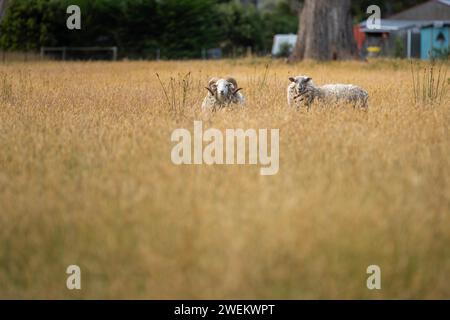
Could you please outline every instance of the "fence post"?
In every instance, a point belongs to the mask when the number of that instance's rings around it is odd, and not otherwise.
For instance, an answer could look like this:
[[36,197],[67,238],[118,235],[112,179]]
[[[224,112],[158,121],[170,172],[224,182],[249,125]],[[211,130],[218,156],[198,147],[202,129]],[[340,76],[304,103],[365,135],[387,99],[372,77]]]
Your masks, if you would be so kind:
[[66,47],[63,47],[62,54],[62,58],[64,62],[66,59]]
[[407,32],[407,58],[410,59],[411,57],[411,50],[412,40],[411,42],[412,38],[412,33],[411,29],[408,29]]
[[118,49],[115,45],[115,47],[112,47],[113,53],[113,61],[116,61],[117,59],[117,55]]
[[205,60],[206,60],[206,49],[204,48],[203,47],[201,52],[202,56],[202,59]]
[[249,46],[247,48],[247,57],[250,58],[252,57],[252,48],[253,47]]
[[156,60],[158,60],[159,62],[160,58],[160,49],[159,47],[156,51]]

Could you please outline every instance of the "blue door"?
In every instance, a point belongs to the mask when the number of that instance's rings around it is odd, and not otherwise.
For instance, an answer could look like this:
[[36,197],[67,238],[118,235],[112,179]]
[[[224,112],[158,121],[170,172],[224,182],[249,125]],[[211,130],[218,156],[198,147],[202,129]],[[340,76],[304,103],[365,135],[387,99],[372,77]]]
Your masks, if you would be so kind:
[[426,27],[421,29],[421,59],[429,59],[431,54],[433,53],[433,49],[440,49],[440,50],[449,48],[449,27],[447,26],[438,28],[432,27]]

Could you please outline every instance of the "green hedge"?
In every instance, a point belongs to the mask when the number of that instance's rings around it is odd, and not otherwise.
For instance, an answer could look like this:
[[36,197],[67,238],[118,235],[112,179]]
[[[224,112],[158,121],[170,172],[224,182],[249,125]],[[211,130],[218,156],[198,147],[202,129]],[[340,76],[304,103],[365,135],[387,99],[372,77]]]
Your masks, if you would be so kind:
[[[255,6],[242,6],[239,1],[200,0],[18,0],[10,0],[0,27],[0,48],[8,50],[37,50],[42,46],[119,46],[121,56],[145,58],[155,57],[156,48],[160,48],[162,58],[199,58],[203,48],[221,47],[225,54],[233,52],[244,52],[247,47],[252,47],[254,52],[270,52],[273,35],[277,33],[295,33],[297,28],[297,15],[290,11],[287,1],[281,3],[273,10],[265,12],[256,10]],[[71,3],[81,7],[81,30],[67,30],[66,25],[66,9]]]

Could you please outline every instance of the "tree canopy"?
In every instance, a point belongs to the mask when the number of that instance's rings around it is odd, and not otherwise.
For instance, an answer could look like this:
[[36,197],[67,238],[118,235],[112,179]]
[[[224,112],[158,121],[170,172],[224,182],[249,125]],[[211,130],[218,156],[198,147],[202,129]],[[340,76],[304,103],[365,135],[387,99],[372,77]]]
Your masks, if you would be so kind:
[[[0,25],[0,48],[10,50],[37,50],[42,46],[118,46],[122,57],[145,58],[153,58],[158,48],[162,58],[199,58],[204,49],[221,47],[225,55],[244,53],[249,46],[257,53],[266,53],[270,51],[274,34],[282,33],[297,33],[298,25],[298,16],[296,11],[302,4],[304,0],[267,0],[261,10],[252,5],[243,5],[239,0],[8,0],[7,8]],[[381,6],[383,17],[427,0],[402,0],[398,1],[378,0],[353,0],[351,5],[354,22],[358,22],[367,17],[365,10],[371,3]],[[82,26],[81,30],[70,30],[66,29],[67,7],[73,4],[81,6]]]
[[[244,52],[247,46],[258,52],[267,52],[270,48],[274,33],[286,32],[295,33],[297,28],[297,16],[290,8],[287,1],[282,1],[271,11],[259,11],[252,5],[243,5],[239,1],[203,0],[10,0],[7,10],[0,26],[0,45],[3,49],[16,50],[36,50],[42,46],[119,46],[122,56],[134,56],[142,58],[155,56],[156,48],[160,50],[162,58],[191,58],[200,57],[203,49],[221,47],[225,54]],[[73,3],[81,8],[82,24],[81,30],[67,30],[66,25],[66,8]]]

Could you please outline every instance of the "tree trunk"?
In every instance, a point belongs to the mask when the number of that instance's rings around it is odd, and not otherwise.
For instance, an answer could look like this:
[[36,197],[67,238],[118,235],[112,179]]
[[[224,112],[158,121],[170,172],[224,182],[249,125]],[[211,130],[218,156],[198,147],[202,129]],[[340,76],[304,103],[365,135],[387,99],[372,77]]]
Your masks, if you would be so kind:
[[350,59],[356,57],[356,48],[353,31],[351,12],[351,0],[305,0],[299,19],[299,27],[297,44],[289,60],[293,61],[305,59],[327,60]]

